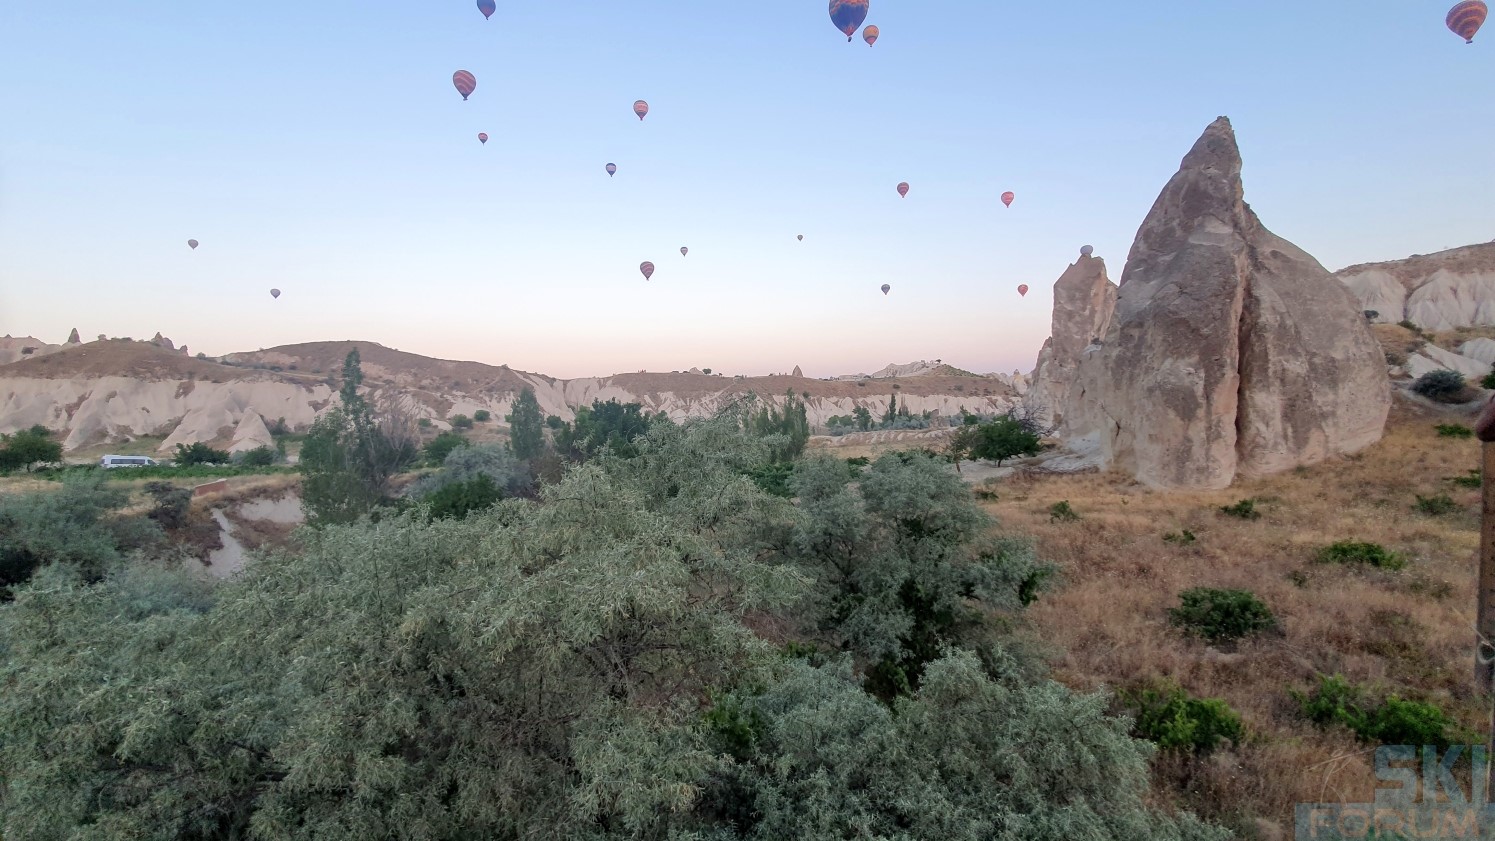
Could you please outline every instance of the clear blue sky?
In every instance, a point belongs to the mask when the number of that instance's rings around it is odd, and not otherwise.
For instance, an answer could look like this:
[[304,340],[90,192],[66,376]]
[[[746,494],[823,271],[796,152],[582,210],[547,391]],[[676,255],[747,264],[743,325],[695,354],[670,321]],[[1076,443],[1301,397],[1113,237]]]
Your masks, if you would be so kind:
[[[823,0],[741,2],[504,0],[486,22],[472,0],[63,3],[0,3],[0,332],[60,341],[68,330],[145,338],[157,331],[211,354],[310,340],[361,338],[432,356],[472,359],[565,377],[704,366],[743,374],[803,368],[812,377],[934,357],[977,371],[1029,369],[1049,326],[1051,284],[1088,242],[1117,278],[1143,215],[1198,134],[1217,114],[1231,116],[1244,152],[1247,197],[1268,226],[1335,268],[1495,238],[1495,24],[1467,47],[1442,25],[1449,0],[1312,0],[1011,3],[986,0],[872,0],[870,18],[883,32],[875,48],[836,33]],[[457,68],[476,73],[478,90],[464,103],[449,81]],[[653,109],[642,124],[630,109],[642,97]],[[659,267],[647,284],[636,267],[646,259]]]

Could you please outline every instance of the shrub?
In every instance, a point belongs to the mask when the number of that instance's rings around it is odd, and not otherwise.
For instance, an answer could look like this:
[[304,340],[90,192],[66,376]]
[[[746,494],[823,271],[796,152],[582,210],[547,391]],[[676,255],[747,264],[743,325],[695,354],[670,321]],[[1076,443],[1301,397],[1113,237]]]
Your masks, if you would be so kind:
[[1412,391],[1433,401],[1449,403],[1461,402],[1467,385],[1463,376],[1457,372],[1448,370],[1437,370],[1423,375],[1414,382]]
[[470,513],[488,508],[502,499],[502,493],[489,475],[479,474],[468,480],[445,485],[427,497],[431,519],[465,519]]
[[1409,320],[1404,319],[1397,324],[1397,325],[1414,333],[1420,334],[1421,330],[1419,327]]
[[425,444],[423,450],[428,462],[434,465],[441,465],[450,453],[460,447],[468,446],[467,440],[458,433],[447,431],[441,433]]
[[1396,745],[1436,745],[1442,747],[1468,740],[1469,736],[1461,726],[1434,704],[1401,699],[1393,694],[1380,704],[1368,698],[1365,690],[1350,684],[1342,675],[1320,676],[1320,684],[1311,695],[1293,691],[1292,695],[1298,700],[1305,717],[1321,726],[1341,725],[1352,731],[1362,741]]
[[267,446],[261,446],[235,454],[232,461],[241,467],[267,467],[275,464],[278,458],[277,451]]
[[1270,609],[1254,594],[1246,590],[1202,588],[1193,588],[1180,594],[1180,606],[1169,610],[1170,624],[1213,643],[1229,642],[1260,632],[1275,628],[1277,623]]
[[1261,514],[1255,509],[1255,500],[1248,498],[1231,505],[1219,507],[1220,512],[1226,515],[1247,520],[1255,520],[1260,518]]
[[0,435],[0,472],[8,472],[22,467],[29,473],[35,464],[61,463],[62,458],[62,446],[51,439],[51,432],[42,426],[37,425],[25,430],[20,431],[12,435]]
[[845,459],[848,465],[854,467],[864,467],[870,464],[871,462],[870,457],[861,456],[863,457],[852,457]]
[[189,446],[181,444],[176,445],[174,459],[175,465],[184,466],[214,464],[232,464],[232,457],[227,451],[215,449],[201,442],[196,442]]
[[1388,570],[1400,570],[1406,566],[1406,561],[1398,555],[1375,543],[1348,541],[1340,541],[1321,549],[1315,558],[1319,563],[1360,564]]
[[1490,390],[1495,390],[1495,369],[1491,369],[1493,370],[1485,375],[1480,382],[1481,387]]
[[1210,753],[1226,740],[1236,745],[1243,741],[1245,733],[1239,714],[1222,699],[1205,699],[1193,697],[1176,685],[1166,683],[1123,694],[1123,702],[1133,710],[1135,718],[1133,731],[1136,736],[1155,743],[1163,750],[1184,750],[1197,754]]
[[759,488],[769,494],[783,498],[792,498],[794,494],[791,488],[789,480],[793,473],[793,462],[780,462],[758,465],[746,471],[746,475],[750,477]]
[[1436,431],[1440,437],[1463,438],[1468,438],[1473,437],[1473,430],[1460,424],[1444,424],[1436,426]]
[[1422,514],[1430,516],[1443,516],[1455,513],[1461,510],[1461,506],[1445,493],[1427,498],[1416,494],[1415,510]]
[[1071,522],[1079,520],[1080,516],[1073,509],[1068,500],[1063,500],[1052,505],[1049,510],[1051,522]]
[[485,423],[490,421],[492,417],[491,412],[485,409],[479,409],[474,412],[473,417],[474,422]]
[[187,525],[192,493],[190,489],[176,486],[166,482],[152,481],[144,485],[144,491],[153,499],[154,505],[146,515],[163,528],[172,531],[179,530]]
[[422,429],[427,429],[432,427],[432,421],[428,418],[422,417],[417,420],[417,426]]
[[1181,545],[1187,545],[1196,542],[1197,538],[1190,530],[1185,529],[1180,532],[1170,532],[1163,535],[1162,538],[1165,542]]
[[463,414],[458,414],[451,417],[449,420],[450,425],[455,429],[470,429],[473,425],[473,419]]
[[1463,476],[1451,477],[1447,480],[1459,487],[1476,489],[1481,488],[1483,483],[1482,474],[1479,469],[1471,469]]

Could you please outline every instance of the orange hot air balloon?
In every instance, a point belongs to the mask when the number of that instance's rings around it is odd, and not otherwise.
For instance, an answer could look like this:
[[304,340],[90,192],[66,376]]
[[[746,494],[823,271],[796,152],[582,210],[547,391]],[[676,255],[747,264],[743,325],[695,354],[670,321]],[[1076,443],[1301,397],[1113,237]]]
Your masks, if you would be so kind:
[[688,253],[688,247],[681,247],[680,250],[682,256],[686,256]]
[[481,144],[486,144],[489,138],[488,134],[483,132],[479,132],[477,136]]
[[476,79],[474,75],[468,71],[464,70],[459,70],[454,73],[452,78],[454,86],[461,95],[465,101],[475,91],[476,83]]
[[281,293],[278,288],[273,288],[269,291],[273,298],[278,299]]
[[604,167],[610,177],[614,176],[617,170],[617,165],[613,163],[609,163]]
[[649,106],[647,102],[643,100],[639,100],[634,103],[633,109],[638,118],[642,121],[649,112]]
[[834,25],[842,32],[847,35],[847,41],[851,41],[856,31],[866,19],[869,9],[869,0],[830,0],[829,13]]
[[866,43],[871,47],[876,42],[880,34],[880,29],[874,25],[868,25],[863,31],[863,37]]
[[653,263],[648,261],[646,261],[640,264],[640,270],[647,280],[651,279],[653,272],[654,274],[655,267]]
[[910,188],[908,182],[900,182],[897,187],[897,191],[901,197],[906,197]]
[[1010,207],[1015,198],[1015,194],[1010,191],[1002,193],[1001,200],[1005,206]]
[[1017,289],[1021,297],[1022,295],[1024,298],[1029,290],[1029,286],[1025,284],[1022,284],[1017,287]]
[[1449,12],[1446,18],[1446,24],[1450,30],[1461,37],[1465,38],[1466,43],[1471,43],[1475,35],[1486,20],[1488,15],[1488,5],[1482,0],[1465,0],[1455,5]]
[[884,284],[881,286],[881,290],[885,296],[890,292],[891,286],[888,284]]
[[196,239],[189,239],[187,242],[190,248],[194,250],[198,247],[199,243]]

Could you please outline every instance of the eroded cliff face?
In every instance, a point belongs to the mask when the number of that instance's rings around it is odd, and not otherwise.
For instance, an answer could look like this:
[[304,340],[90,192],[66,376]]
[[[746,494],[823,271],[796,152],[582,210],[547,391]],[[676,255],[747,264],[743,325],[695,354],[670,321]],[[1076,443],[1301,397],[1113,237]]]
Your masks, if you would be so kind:
[[1138,233],[1122,275],[1115,310],[1101,343],[1084,349],[1062,412],[1063,432],[1073,448],[1095,450],[1103,464],[1131,473],[1142,483],[1161,488],[1223,488],[1239,476],[1261,475],[1363,448],[1379,439],[1391,403],[1383,356],[1351,294],[1311,256],[1267,230],[1244,201],[1239,150],[1229,121],[1221,117],[1206,130],[1160,195]]
[[1116,304],[1117,286],[1108,279],[1103,259],[1083,254],[1055,283],[1051,335],[1042,346],[1029,388],[1024,396],[1024,403],[1035,416],[1050,425],[1062,424],[1064,408],[1084,350],[1105,335]]
[[1483,243],[1389,262],[1361,264],[1342,269],[1334,274],[1353,294],[1361,311],[1375,312],[1374,321],[1395,324],[1406,319],[1424,330],[1441,331],[1464,327],[1495,326],[1495,243]]

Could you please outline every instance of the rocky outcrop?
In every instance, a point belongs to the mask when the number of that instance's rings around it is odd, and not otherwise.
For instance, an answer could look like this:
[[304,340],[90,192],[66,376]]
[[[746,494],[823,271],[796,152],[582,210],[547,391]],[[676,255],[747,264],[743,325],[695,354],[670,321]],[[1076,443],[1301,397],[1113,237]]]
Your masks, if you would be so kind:
[[73,328],[66,343],[70,345],[81,344],[81,338],[77,328]]
[[150,343],[158,347],[168,350],[175,350],[175,346],[171,339],[165,337],[158,331],[150,341]]
[[264,447],[274,448],[275,444],[274,439],[261,416],[251,409],[244,412],[235,429],[232,442],[229,448],[229,452],[234,453]]
[[1084,351],[1063,412],[1070,447],[1095,451],[1104,465],[1131,473],[1142,484],[1165,488],[1224,488],[1238,477],[1268,474],[1363,448],[1380,439],[1391,402],[1383,355],[1351,293],[1308,254],[1265,228],[1243,199],[1240,153],[1229,121],[1222,116],[1205,131],[1161,193],[1138,232],[1121,279],[1114,315],[1101,343]]
[[1459,349],[1460,355],[1477,361],[1487,366],[1495,366],[1495,340],[1487,338],[1477,338],[1464,342]]
[[2,365],[47,355],[62,350],[64,346],[48,344],[34,337],[14,337],[0,338],[0,365]]
[[1393,324],[1406,320],[1426,330],[1437,331],[1476,326],[1495,326],[1495,242],[1467,246],[1427,255],[1417,255],[1398,261],[1355,265],[1334,273],[1352,292],[1362,310],[1376,312],[1375,321]]
[[1416,352],[1409,355],[1405,368],[1408,374],[1414,378],[1439,370],[1450,370],[1458,372],[1466,378],[1477,382],[1490,372],[1491,365],[1460,353],[1455,353],[1428,343]]
[[800,366],[796,365],[792,372],[792,376],[799,378],[804,377]]
[[1051,335],[1043,345],[1024,400],[1025,405],[1034,416],[1049,425],[1062,424],[1062,411],[1083,352],[1105,334],[1115,307],[1117,286],[1108,279],[1103,259],[1082,255],[1078,261],[1069,267],[1055,284]]

